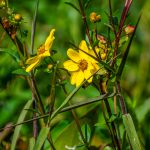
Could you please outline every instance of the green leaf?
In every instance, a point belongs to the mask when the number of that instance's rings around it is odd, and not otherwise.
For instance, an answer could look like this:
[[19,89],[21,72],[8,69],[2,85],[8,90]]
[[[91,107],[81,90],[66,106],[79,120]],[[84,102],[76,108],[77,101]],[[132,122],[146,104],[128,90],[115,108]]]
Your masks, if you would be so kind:
[[61,110],[71,99],[81,87],[85,82],[85,80],[80,86],[75,88],[67,97],[64,101],[56,110],[56,111],[53,112],[55,113],[52,113],[51,118],[52,120]]
[[91,130],[89,125],[88,124],[84,124],[81,128],[83,134],[86,141],[89,142],[90,142],[91,136]]
[[[76,124],[73,120],[73,122],[69,124],[66,128],[63,129],[60,135],[59,135],[54,143],[56,150],[66,150],[72,147],[73,148],[75,148],[80,144],[82,143],[80,142],[79,138],[77,138],[79,134],[76,126]],[[82,123],[82,121],[79,122]]]
[[24,69],[16,69],[18,70],[14,70],[12,73],[14,74],[26,76],[29,76],[29,72],[28,74]]
[[92,0],[87,0],[84,5],[84,8],[87,9],[91,1]]
[[42,147],[48,135],[50,128],[48,127],[43,127],[41,130],[37,139],[37,141],[35,145],[33,150],[41,150]]
[[30,137],[29,144],[29,150],[33,150],[35,143],[35,138],[33,136],[31,139]]
[[131,114],[126,114],[122,116],[123,120],[123,125],[124,123],[125,129],[126,131],[131,145],[133,150],[142,150],[142,148],[139,140],[138,137],[134,124],[132,119],[130,115]]
[[[17,128],[15,128],[12,140],[11,145],[11,150],[15,150],[15,145],[16,147],[17,140],[19,136],[19,134],[21,130],[22,124],[17,126],[15,127]],[[24,109],[29,109],[33,101],[31,100],[29,100],[24,107],[21,113],[17,122],[18,125],[20,122],[23,122],[28,112],[28,111]]]
[[35,11],[34,16],[33,23],[32,24],[32,28],[31,41],[31,49],[33,53],[34,45],[34,40],[36,27],[37,14],[38,12],[39,0],[37,0],[36,3]]
[[80,15],[80,10],[73,4],[69,2],[66,2],[64,3],[70,6],[76,10],[78,12],[79,12]]
[[20,60],[19,56],[17,52],[11,49],[5,48],[0,48],[0,52],[4,52],[9,54],[16,62],[20,62]]

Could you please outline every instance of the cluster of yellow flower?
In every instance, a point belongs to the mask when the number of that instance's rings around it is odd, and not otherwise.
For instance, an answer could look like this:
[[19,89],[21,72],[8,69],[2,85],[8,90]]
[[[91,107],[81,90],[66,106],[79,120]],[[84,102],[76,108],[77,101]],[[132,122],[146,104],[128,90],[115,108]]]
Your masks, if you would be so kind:
[[[70,59],[64,62],[63,64],[65,69],[68,70],[71,76],[71,84],[76,85],[76,87],[80,86],[83,81],[86,80],[90,83],[92,82],[93,76],[96,73],[100,70],[100,68],[96,59],[96,55],[93,50],[90,46],[87,46],[87,44],[85,40],[82,40],[79,46],[78,50],[73,50],[75,49],[70,48],[67,50],[67,54]],[[36,67],[37,67],[42,60],[42,59],[46,57],[51,56],[50,50],[52,46],[53,42],[55,38],[54,35],[55,29],[52,29],[44,44],[41,46],[39,48],[37,52],[36,56],[32,57],[27,59],[26,64],[27,64],[26,71],[26,72],[30,72]],[[102,60],[104,60],[106,57],[106,53],[101,53],[100,55]],[[100,49],[96,47],[95,46],[96,53],[99,54]],[[104,43],[104,38],[103,41]]]

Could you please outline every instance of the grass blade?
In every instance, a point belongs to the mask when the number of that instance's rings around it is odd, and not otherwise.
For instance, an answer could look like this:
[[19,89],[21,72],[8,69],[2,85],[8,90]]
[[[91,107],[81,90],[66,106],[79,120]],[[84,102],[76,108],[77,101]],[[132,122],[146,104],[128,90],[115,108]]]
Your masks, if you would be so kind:
[[42,147],[48,135],[50,128],[49,127],[45,127],[43,128],[42,128],[37,139],[37,141],[35,145],[33,150],[41,150]]
[[132,41],[136,31],[138,24],[140,20],[141,16],[138,18],[138,20],[136,24],[135,29],[131,37],[127,47],[122,58],[122,60],[117,73],[117,79],[120,80],[124,67],[125,66],[128,55],[131,45]]
[[69,2],[66,2],[64,3],[70,6],[76,10],[76,11],[80,13],[80,10],[73,4]]
[[[16,126],[16,128],[15,128],[12,140],[11,145],[11,150],[15,150],[15,145],[16,147],[17,140],[19,136],[19,134],[21,130],[22,125],[19,125],[20,126]],[[23,121],[25,118],[28,112],[26,109],[29,109],[33,101],[31,100],[29,100],[24,107],[21,113],[17,122],[18,125],[20,122],[24,122]]]
[[29,150],[33,150],[35,143],[35,138],[33,136],[31,139],[30,137],[29,144]]
[[34,15],[33,24],[32,22],[32,27],[31,40],[31,49],[33,55],[34,44],[34,40],[36,27],[37,16],[39,3],[39,0],[37,0],[36,3],[35,11]]
[[131,114],[126,114],[122,116],[123,120],[123,123],[125,127],[125,129],[129,138],[129,140],[131,144],[133,150],[142,150],[142,148],[140,142],[138,138],[138,135],[137,135],[135,127],[132,119],[130,115]]

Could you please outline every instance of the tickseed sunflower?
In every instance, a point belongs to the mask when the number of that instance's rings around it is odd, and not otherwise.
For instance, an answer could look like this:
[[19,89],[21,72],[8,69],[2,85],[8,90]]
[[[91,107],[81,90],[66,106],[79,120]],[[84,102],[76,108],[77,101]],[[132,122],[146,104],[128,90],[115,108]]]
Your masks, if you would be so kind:
[[44,44],[39,47],[37,52],[36,56],[32,57],[28,59],[27,58],[26,64],[28,65],[26,69],[26,72],[30,72],[40,63],[42,59],[51,55],[50,50],[52,46],[53,42],[55,38],[54,35],[55,29],[52,29],[50,32],[50,33],[46,40]]
[[70,72],[71,76],[71,84],[73,85],[75,84],[77,88],[84,80],[87,80],[90,84],[92,81],[93,77],[92,75],[99,70],[98,62],[90,56],[88,54],[92,55],[91,51],[93,51],[87,47],[86,41],[82,40],[79,46],[79,48],[78,52],[75,50],[71,48],[70,47],[67,51],[67,54],[70,59],[70,60],[65,61],[63,64],[65,69],[66,69]]

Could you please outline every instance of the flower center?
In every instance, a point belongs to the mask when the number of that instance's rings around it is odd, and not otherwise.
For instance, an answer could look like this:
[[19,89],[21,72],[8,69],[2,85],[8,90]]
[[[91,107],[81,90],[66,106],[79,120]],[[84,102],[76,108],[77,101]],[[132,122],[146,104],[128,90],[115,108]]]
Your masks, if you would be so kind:
[[83,71],[87,69],[88,65],[87,61],[83,59],[79,62],[79,64],[78,65],[81,70]]
[[39,47],[38,51],[38,55],[43,54],[45,51],[45,46],[43,45]]

